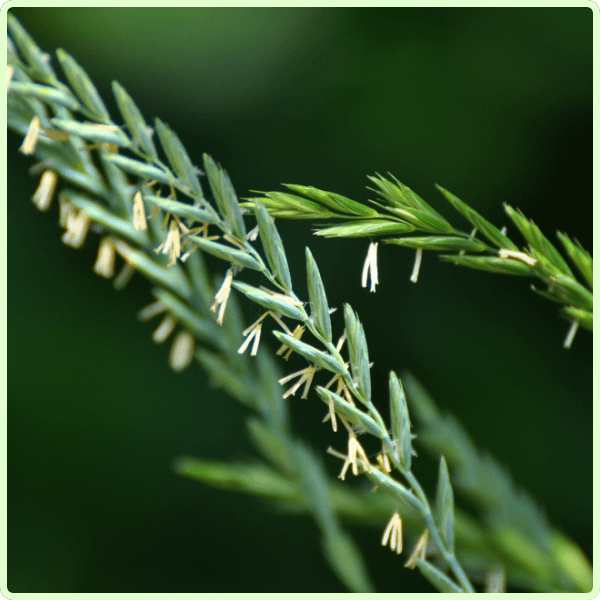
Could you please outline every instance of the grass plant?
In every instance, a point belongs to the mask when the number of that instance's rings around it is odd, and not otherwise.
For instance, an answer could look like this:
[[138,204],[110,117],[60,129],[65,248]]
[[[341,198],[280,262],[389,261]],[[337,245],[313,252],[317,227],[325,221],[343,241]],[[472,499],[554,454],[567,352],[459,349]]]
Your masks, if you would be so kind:
[[[263,461],[231,464],[188,457],[177,458],[175,470],[183,476],[266,498],[286,508],[311,514],[320,529],[323,552],[333,571],[351,592],[374,591],[361,551],[342,523],[345,517],[376,524],[381,530],[381,543],[395,552],[406,567],[416,569],[440,592],[504,591],[507,585],[540,592],[591,590],[591,566],[576,544],[550,525],[535,501],[518,487],[496,461],[477,449],[456,419],[440,411],[418,381],[409,374],[388,373],[388,400],[373,397],[367,335],[358,315],[348,303],[343,306],[343,331],[334,331],[324,278],[309,247],[304,251],[308,294],[298,292],[275,218],[338,219],[341,223],[317,229],[321,237],[380,237],[387,243],[416,249],[417,259],[412,278],[416,282],[422,250],[440,251],[444,260],[475,269],[538,278],[547,288],[536,292],[561,304],[562,314],[572,323],[565,345],[571,345],[577,326],[592,330],[592,256],[565,234],[558,235],[567,256],[580,273],[579,281],[562,255],[530,220],[507,205],[507,213],[529,245],[524,250],[448,190],[439,190],[474,230],[457,230],[421,198],[394,178],[371,177],[378,199],[369,206],[333,193],[291,184],[290,192],[269,192],[241,203],[227,172],[206,153],[201,168],[194,164],[176,133],[158,118],[150,128],[125,87],[114,81],[113,92],[120,115],[113,120],[88,74],[68,52],[56,51],[66,82],[61,82],[50,60],[13,16],[9,15],[8,126],[25,140],[19,150],[37,160],[31,170],[41,178],[32,200],[39,210],[48,211],[57,195],[64,244],[80,249],[92,234],[100,238],[94,271],[122,290],[136,272],[151,281],[154,301],[139,312],[140,320],[162,319],[152,337],[159,344],[172,337],[168,364],[178,373],[197,361],[217,385],[253,411],[247,430]],[[319,455],[292,432],[287,398],[296,395],[322,401],[333,432],[343,432],[343,443],[328,451],[342,461],[338,478],[329,476]],[[419,442],[438,456],[439,474],[435,494],[428,496],[414,469],[413,420],[419,427]],[[371,242],[362,274],[363,285],[378,285],[377,242]],[[344,483],[349,474],[366,477],[379,491],[375,494],[358,491]],[[455,490],[468,497],[478,510],[477,517],[454,506]],[[286,375],[279,370],[292,353],[306,360],[302,369]],[[246,327],[239,301],[259,307],[260,317]],[[281,346],[275,356],[260,344],[268,328]],[[208,270],[204,255],[223,260],[225,272],[216,277]]]

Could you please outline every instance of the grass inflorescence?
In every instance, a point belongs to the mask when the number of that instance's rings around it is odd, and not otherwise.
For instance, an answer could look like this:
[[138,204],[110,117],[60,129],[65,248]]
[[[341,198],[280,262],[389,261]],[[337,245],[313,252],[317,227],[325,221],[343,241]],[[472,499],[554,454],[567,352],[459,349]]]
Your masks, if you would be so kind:
[[[561,233],[561,243],[586,282],[578,283],[566,262],[539,230],[520,213],[507,207],[507,212],[530,245],[522,251],[501,232],[445,189],[442,193],[485,239],[455,229],[420,197],[397,181],[373,176],[379,198],[374,209],[340,195],[302,186],[288,186],[294,194],[271,192],[241,204],[227,171],[205,153],[201,170],[194,164],[176,133],[158,118],[151,129],[126,89],[114,81],[113,92],[124,127],[113,121],[90,77],[67,51],[56,52],[68,84],[60,82],[49,60],[17,21],[9,14],[8,127],[25,137],[20,151],[35,158],[42,178],[32,200],[42,212],[49,209],[57,188],[64,243],[79,249],[93,230],[101,236],[94,271],[122,290],[136,272],[151,281],[154,300],[138,314],[143,321],[161,317],[152,339],[160,344],[172,336],[169,366],[178,373],[197,361],[217,384],[256,413],[248,422],[248,434],[265,460],[260,464],[230,465],[184,457],[175,461],[178,474],[258,495],[310,512],[320,529],[325,557],[350,591],[365,592],[374,590],[358,546],[341,525],[340,516],[376,521],[383,531],[382,544],[401,554],[405,531],[412,544],[405,566],[417,569],[441,592],[474,592],[474,582],[485,583],[488,591],[502,591],[508,582],[536,591],[583,590],[589,583],[589,567],[575,544],[552,529],[533,501],[516,489],[504,472],[474,449],[456,421],[442,415],[411,376],[404,378],[414,410],[426,431],[425,442],[439,454],[439,477],[434,502],[430,500],[412,469],[414,452],[409,405],[402,381],[391,371],[388,379],[390,422],[386,423],[373,395],[367,336],[359,317],[348,303],[344,306],[344,331],[334,332],[326,287],[313,254],[306,248],[307,299],[296,294],[284,245],[273,217],[321,219],[338,218],[345,222],[317,231],[325,237],[383,236],[383,241],[416,249],[419,263],[422,249],[450,252],[444,259],[475,268],[538,277],[548,286],[542,293],[560,302],[571,323],[592,329],[592,261],[588,253]],[[384,493],[366,495],[328,477],[319,457],[291,433],[286,398],[299,393],[306,398],[314,388],[334,431],[345,431],[345,450],[329,450],[343,461],[338,479],[362,474]],[[282,376],[272,354],[259,346],[267,326],[281,345],[277,355],[295,353],[307,361],[302,370]],[[454,487],[487,506],[488,519],[476,520],[454,506]],[[260,308],[261,316],[244,330],[237,305],[240,297]],[[370,274],[372,291],[377,283],[377,244],[371,244],[363,274],[363,286]],[[224,261],[226,269],[216,286],[203,257],[206,253]],[[358,436],[363,433],[376,439],[379,449],[375,456],[367,454]],[[243,280],[247,271],[259,272],[265,285],[257,287]],[[257,220],[254,228],[247,227],[249,209]]]

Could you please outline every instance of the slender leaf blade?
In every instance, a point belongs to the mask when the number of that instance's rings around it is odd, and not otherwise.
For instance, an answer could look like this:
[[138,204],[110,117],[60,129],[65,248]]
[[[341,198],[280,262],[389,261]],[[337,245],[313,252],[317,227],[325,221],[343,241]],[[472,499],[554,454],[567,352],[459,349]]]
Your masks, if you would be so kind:
[[76,95],[87,110],[94,119],[105,124],[110,124],[111,122],[109,114],[97,90],[92,81],[85,71],[75,60],[75,59],[62,49],[57,49],[57,55],[58,59],[70,85]]
[[344,365],[339,362],[336,358],[317,349],[287,334],[277,331],[273,331],[275,337],[283,344],[284,344],[317,366],[337,374],[342,374],[346,373]]
[[252,300],[268,309],[297,321],[303,321],[307,316],[303,308],[284,300],[280,295],[270,294],[260,289],[238,281],[234,281],[232,285],[239,291]]
[[410,471],[411,467],[412,453],[412,437],[407,402],[402,383],[394,372],[390,372],[389,383],[391,415],[392,434],[399,456],[400,462],[404,469]]
[[444,261],[453,263],[460,266],[465,266],[473,269],[487,271],[493,273],[497,273],[521,276],[526,276],[535,277],[535,272],[529,265],[517,260],[505,259],[495,256],[473,256],[467,255],[463,256],[457,255],[440,255],[439,258]]
[[420,559],[416,559],[417,566],[425,578],[439,591],[443,593],[464,593],[464,590],[455,583],[446,575],[436,567],[427,561]]
[[19,51],[32,68],[33,68],[42,81],[51,84],[56,81],[56,76],[50,64],[49,56],[39,48],[33,39],[17,19],[11,13],[7,13],[7,22],[8,30]]
[[323,191],[313,187],[293,184],[283,184],[297,194],[301,194],[329,209],[354,216],[373,217],[377,216],[377,211],[372,208],[359,203],[336,193]]
[[593,288],[593,261],[591,256],[578,242],[574,243],[570,239],[566,234],[559,232],[556,233],[569,256],[584,278],[590,288]]
[[153,195],[144,195],[143,199],[162,209],[164,212],[197,222],[212,224],[220,222],[217,216],[203,209],[187,204],[183,202]]
[[401,223],[380,219],[374,219],[372,220],[361,220],[322,228],[315,232],[315,235],[329,238],[340,237],[366,237],[380,235],[402,235],[414,231],[416,227],[407,223]]
[[129,140],[119,127],[114,126],[110,128],[100,125],[82,123],[76,120],[63,119],[57,118],[51,118],[50,122],[55,128],[81,138],[96,142],[110,144],[117,146],[124,147],[129,146]]
[[450,481],[447,465],[443,455],[440,460],[440,464],[438,481],[436,498],[437,508],[437,518],[440,535],[448,550],[452,553],[454,552],[454,503],[453,492]]
[[173,176],[170,172],[158,168],[146,163],[117,154],[111,154],[108,159],[126,172],[136,175],[144,179],[155,180],[168,185],[172,185],[176,182]]
[[292,291],[292,284],[287,259],[282,241],[273,219],[268,213],[266,209],[261,203],[257,203],[255,213],[257,220],[261,239],[267,260],[277,278],[283,287],[288,291]]
[[204,251],[228,262],[237,264],[253,270],[262,271],[263,266],[247,253],[242,251],[198,236],[191,235],[187,238],[192,241]]
[[352,423],[358,426],[372,435],[380,439],[384,438],[386,433],[381,429],[374,419],[345,400],[340,396],[320,386],[316,388],[316,390],[323,403],[328,404],[330,400],[334,403],[335,408],[337,412],[346,418]]
[[430,237],[415,237],[393,238],[382,240],[386,243],[417,249],[451,252],[455,251],[478,252],[484,252],[490,248],[480,240],[449,236],[432,236]]
[[437,187],[456,210],[462,214],[467,220],[495,245],[499,248],[505,248],[518,251],[517,246],[497,228],[485,219],[469,206],[453,194],[436,184]]
[[305,250],[307,269],[307,278],[309,297],[314,314],[315,314],[317,330],[324,336],[327,341],[331,342],[332,338],[332,331],[329,307],[325,290],[319,270],[310,249],[307,246]]
[[220,213],[230,229],[241,239],[245,239],[246,235],[246,231],[237,196],[227,173],[217,165],[213,159],[207,154],[203,154],[203,161],[207,178]]
[[28,96],[36,98],[45,102],[57,104],[65,107],[76,112],[80,107],[79,103],[75,97],[66,90],[59,89],[46,85],[17,81],[12,81],[9,89],[9,93],[14,93],[23,96]]
[[123,87],[117,81],[113,81],[112,86],[113,94],[120,112],[126,124],[133,139],[140,149],[147,155],[150,160],[155,160],[157,157],[157,152],[142,114],[132,98]]

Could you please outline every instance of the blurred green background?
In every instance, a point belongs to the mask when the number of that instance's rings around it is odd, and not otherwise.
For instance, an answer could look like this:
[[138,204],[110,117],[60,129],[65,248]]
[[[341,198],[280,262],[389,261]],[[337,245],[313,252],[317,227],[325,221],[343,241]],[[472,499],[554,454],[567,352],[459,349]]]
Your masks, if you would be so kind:
[[[252,190],[277,190],[282,182],[312,185],[362,201],[374,196],[365,189],[368,174],[392,172],[460,227],[467,226],[435,190],[434,182],[446,187],[499,226],[508,225],[501,203],[520,208],[552,239],[559,228],[592,249],[592,13],[588,8],[438,9],[253,9],[13,8],[13,12],[46,52],[65,47],[89,72],[116,118],[109,82],[115,78],[127,88],[148,120],[158,115],[179,133],[196,164],[207,151],[228,170],[240,197]],[[21,140],[11,134],[8,141],[9,404],[8,589],[14,592],[343,592],[321,556],[317,529],[309,518],[284,516],[258,500],[208,488],[172,474],[172,460],[179,455],[244,461],[256,456],[244,433],[246,410],[206,384],[205,374],[195,366],[177,377],[166,367],[167,348],[151,343],[152,324],[139,324],[134,314],[150,300],[149,286],[138,276],[121,295],[92,271],[97,243],[93,237],[79,253],[61,244],[56,206],[44,216],[29,201],[37,183],[27,175],[30,161],[16,152]],[[364,322],[373,362],[374,398],[387,405],[387,371],[409,369],[419,377],[440,405],[458,416],[478,445],[492,452],[545,507],[552,523],[573,537],[592,556],[592,335],[580,330],[570,351],[561,348],[569,324],[557,316],[557,306],[528,291],[529,280],[457,269],[426,253],[417,286],[409,282],[415,253],[396,247],[380,247],[380,285],[375,295],[359,287],[368,241],[321,240],[312,236],[309,223],[280,222],[299,294],[305,295],[302,248],[309,244],[320,266],[333,307],[350,300]],[[379,591],[430,591],[419,574],[400,568],[402,561],[379,545],[381,529],[354,529]],[[345,445],[321,420],[324,410],[312,395],[308,400],[290,399],[295,422],[317,450]],[[422,451],[415,465],[417,476],[431,483],[436,463]],[[332,473],[338,474],[339,462],[327,456]]]

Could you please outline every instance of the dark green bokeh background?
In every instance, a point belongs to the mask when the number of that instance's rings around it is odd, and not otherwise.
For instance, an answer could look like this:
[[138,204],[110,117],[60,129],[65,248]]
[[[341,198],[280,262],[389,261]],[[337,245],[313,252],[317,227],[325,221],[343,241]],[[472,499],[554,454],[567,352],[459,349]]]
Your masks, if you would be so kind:
[[[366,174],[392,172],[455,223],[467,228],[432,185],[443,185],[500,226],[508,224],[501,202],[520,208],[552,238],[557,227],[592,247],[592,11],[587,8],[503,9],[12,9],[14,13],[47,52],[63,46],[87,69],[117,119],[109,83],[115,78],[127,88],[149,121],[158,115],[179,133],[196,163],[206,151],[227,168],[238,191],[279,189],[280,182],[312,185],[367,201]],[[167,348],[151,343],[151,325],[136,322],[135,312],[149,300],[148,285],[139,277],[120,295],[92,272],[97,243],[93,236],[79,253],[61,244],[56,207],[44,216],[29,201],[37,182],[26,175],[30,161],[17,153],[19,138],[8,136],[9,359],[8,586],[11,592],[280,592],[344,591],[322,560],[316,528],[310,518],[281,516],[256,499],[208,488],[172,474],[172,458],[182,454],[225,460],[246,460],[255,456],[243,429],[247,411],[207,385],[204,373],[196,366],[178,377],[166,367]],[[376,399],[385,407],[387,371],[408,368],[421,378],[441,406],[457,415],[479,446],[489,449],[546,508],[551,520],[591,553],[592,485],[592,335],[580,330],[570,351],[561,348],[569,324],[557,316],[557,306],[528,291],[529,281],[454,268],[426,253],[417,286],[409,282],[414,252],[394,247],[380,247],[380,285],[375,295],[360,288],[360,275],[369,240],[329,241],[312,237],[310,224],[280,223],[298,293],[305,295],[302,248],[309,243],[319,263],[333,307],[350,300],[363,320],[370,345]],[[381,530],[355,529],[379,591],[429,590],[418,574],[399,568],[402,560],[379,546]],[[295,423],[320,452],[330,444],[342,449],[345,441],[320,423],[324,409],[313,398],[291,400]],[[418,476],[430,483],[436,465],[423,451],[414,465]],[[338,462],[327,456],[333,474]]]

